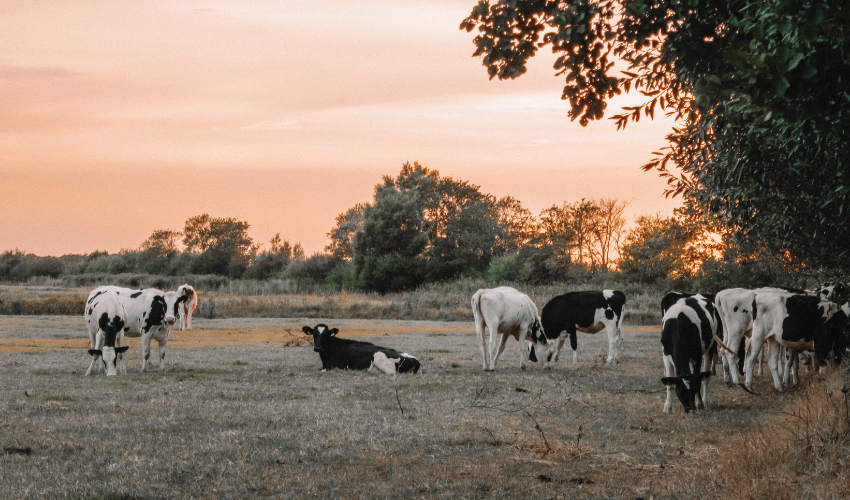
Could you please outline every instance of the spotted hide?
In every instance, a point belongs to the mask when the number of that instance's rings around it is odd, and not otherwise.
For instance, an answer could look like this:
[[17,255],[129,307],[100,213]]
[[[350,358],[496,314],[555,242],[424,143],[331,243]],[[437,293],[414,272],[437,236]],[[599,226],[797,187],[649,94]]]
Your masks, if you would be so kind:
[[394,349],[377,346],[371,343],[339,338],[335,336],[338,332],[337,328],[330,329],[326,324],[319,324],[314,328],[305,325],[302,329],[305,334],[313,337],[314,351],[319,353],[322,363],[322,370],[329,370],[334,368],[378,371],[389,374],[410,372],[415,374],[420,369],[420,363],[416,358],[406,353],[400,353]]
[[[768,363],[777,391],[782,391],[783,386],[796,384],[796,373],[792,373],[793,366],[799,352],[806,350],[814,350],[819,359],[825,359],[829,348],[827,337],[826,321],[838,311],[838,305],[833,302],[825,300],[818,296],[798,295],[782,291],[762,291],[756,293],[754,313],[752,339],[753,346],[761,346],[766,340]],[[758,349],[751,349],[745,360],[745,386],[752,391],[752,375],[754,359],[758,353]],[[785,370],[780,365],[780,347],[785,347],[787,352]],[[784,372],[781,382],[779,375]]]
[[671,411],[673,404],[672,392],[675,392],[686,413],[698,408],[707,409],[707,394],[708,382],[717,352],[715,340],[719,320],[713,303],[702,297],[694,296],[680,299],[669,307],[662,320],[663,325],[661,342],[665,375],[661,380],[667,387],[667,397],[663,409],[665,413]]
[[155,289],[136,290],[113,286],[101,286],[90,293],[89,303],[100,295],[110,291],[116,293],[126,312],[126,322],[123,333],[128,337],[141,337],[142,343],[142,371],[147,371],[150,354],[150,346],[152,338],[159,343],[159,369],[165,371],[165,354],[167,342],[171,327],[175,324],[179,306],[187,299],[174,291],[165,292]]
[[[570,343],[573,353],[573,363],[578,361],[577,332],[595,334],[603,329],[607,330],[609,344],[607,363],[618,363],[621,357],[622,337],[620,328],[626,299],[624,292],[611,290],[600,290],[598,291],[577,291],[554,297],[543,308],[541,318],[543,330],[554,345],[554,353],[552,353],[552,361],[557,361],[562,347],[567,337],[561,334],[565,332],[569,335]],[[536,355],[539,359],[543,353],[537,351]]]
[[124,330],[126,321],[126,313],[116,293],[109,291],[89,298],[86,305],[84,316],[90,339],[91,347],[88,352],[92,359],[88,369],[85,374],[87,376],[99,370],[102,365],[105,369],[106,375],[115,376],[119,369],[122,374],[126,374],[126,369],[123,358],[123,353],[129,348],[123,345]]

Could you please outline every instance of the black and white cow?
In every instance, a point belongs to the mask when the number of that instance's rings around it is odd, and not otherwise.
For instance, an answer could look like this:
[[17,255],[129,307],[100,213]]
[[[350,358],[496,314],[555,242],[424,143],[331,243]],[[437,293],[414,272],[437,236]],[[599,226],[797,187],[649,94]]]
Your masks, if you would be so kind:
[[[766,340],[768,363],[777,391],[782,391],[783,385],[796,384],[795,362],[799,351],[814,350],[819,359],[825,359],[829,349],[825,323],[838,309],[838,305],[817,296],[802,295],[779,291],[762,291],[756,293],[752,337],[752,346],[761,346]],[[745,363],[745,387],[752,391],[752,375],[754,359],[759,350],[754,348],[747,355]],[[786,357],[785,370],[780,366],[780,347],[785,347],[788,352]],[[784,372],[781,381],[779,375]]]
[[[577,331],[594,334],[603,329],[607,330],[609,345],[607,363],[619,363],[621,356],[622,335],[620,329],[626,298],[624,292],[611,290],[601,290],[599,291],[577,291],[554,297],[543,308],[541,318],[543,330],[554,345],[554,351],[551,355],[551,361],[558,361],[561,348],[566,340],[566,336],[561,336],[563,332],[568,332],[573,352],[573,363],[578,360],[577,339]],[[536,343],[537,357],[546,359],[551,354],[547,351],[542,352]]]
[[191,286],[187,284],[183,284],[176,289],[178,294],[187,298],[179,308],[180,327],[180,331],[191,330],[192,316],[194,311],[197,307],[199,298],[196,290]]
[[88,352],[93,358],[88,369],[85,374],[87,376],[100,369],[97,361],[102,361],[107,376],[114,376],[120,368],[121,374],[126,374],[126,369],[123,358],[123,354],[129,347],[123,345],[123,339],[126,320],[126,313],[117,294],[112,291],[98,294],[87,301],[84,316],[90,339],[91,347]]
[[394,349],[377,346],[371,343],[339,338],[335,336],[338,332],[337,328],[330,329],[326,324],[319,324],[314,328],[305,325],[302,330],[313,337],[314,345],[314,350],[320,354],[323,370],[329,370],[334,368],[379,371],[389,374],[410,372],[415,374],[420,369],[420,362],[416,358],[406,353],[400,353]]
[[665,377],[660,380],[667,386],[667,397],[662,411],[668,412],[672,409],[673,403],[672,395],[673,389],[687,413],[698,408],[707,409],[707,389],[712,367],[717,354],[716,335],[719,319],[713,303],[702,297],[689,297],[680,299],[669,307],[663,318],[663,326],[661,339]]
[[837,312],[825,323],[826,331],[826,344],[822,350],[832,353],[832,360],[836,366],[841,364],[844,360],[844,356],[845,352],[850,345],[850,306],[850,302],[846,299],[838,304]]
[[111,291],[117,294],[126,312],[126,322],[123,334],[128,337],[141,337],[142,343],[142,372],[146,371],[150,355],[150,346],[152,338],[159,343],[159,369],[165,371],[165,353],[168,337],[171,327],[175,324],[178,313],[178,309],[187,298],[174,291],[164,292],[157,289],[134,290],[115,286],[101,286],[90,293],[89,303],[101,294]]
[[[537,357],[544,359],[544,368],[552,358],[549,354],[549,341],[544,334],[536,305],[527,295],[512,288],[505,286],[491,289],[480,289],[472,296],[471,303],[484,371],[495,370],[497,359],[504,349],[508,337],[513,337],[520,342],[520,368],[524,371],[529,357],[534,355],[533,348],[538,348]],[[484,337],[485,326],[489,331],[490,335],[488,350]],[[532,342],[531,348],[526,346],[526,340]],[[497,335],[501,336],[498,345],[496,339]]]
[[[715,295],[711,294],[695,293],[697,294],[677,292],[668,292],[661,300],[662,318],[670,307],[681,299],[692,297],[709,302],[714,306],[713,312],[715,321],[716,328],[713,334],[716,335],[715,341],[721,351],[729,351],[724,353],[735,356],[734,352],[728,348],[722,338],[725,332],[721,315],[715,299]],[[738,349],[739,365],[739,373],[743,374],[743,360],[745,356],[745,345],[742,343]],[[712,365],[712,375],[716,375],[715,365]],[[724,378],[727,376],[724,371]]]

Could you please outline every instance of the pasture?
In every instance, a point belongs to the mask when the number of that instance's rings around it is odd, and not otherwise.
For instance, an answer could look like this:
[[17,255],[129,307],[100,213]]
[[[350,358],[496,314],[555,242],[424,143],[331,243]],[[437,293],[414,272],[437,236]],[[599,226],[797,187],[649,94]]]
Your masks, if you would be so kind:
[[[573,365],[568,347],[553,370],[519,370],[518,343],[510,339],[495,372],[483,372],[472,322],[272,318],[195,319],[193,332],[172,331],[166,357],[169,371],[141,373],[140,339],[128,339],[127,375],[86,377],[88,340],[81,316],[0,316],[0,498],[154,499],[159,498],[646,498],[850,498],[850,443],[843,371],[833,369],[825,376],[805,374],[798,389],[778,394],[767,374],[755,379],[756,397],[713,376],[709,388],[710,411],[685,415],[677,401],[672,414],[662,414],[664,396],[659,327],[624,324],[623,360],[619,365],[605,366],[607,335],[579,334],[580,361]],[[340,329],[340,336],[359,338],[416,355],[423,365],[419,375],[392,376],[337,370],[325,372],[300,327],[323,322]]]

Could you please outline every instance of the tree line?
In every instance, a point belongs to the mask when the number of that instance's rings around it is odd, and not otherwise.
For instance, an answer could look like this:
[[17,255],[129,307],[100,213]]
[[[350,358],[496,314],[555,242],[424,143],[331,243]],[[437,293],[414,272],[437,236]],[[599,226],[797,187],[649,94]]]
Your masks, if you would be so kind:
[[155,230],[138,248],[111,254],[99,250],[87,255],[40,257],[13,249],[0,254],[0,280],[21,282],[37,276],[138,273],[169,276],[216,275],[237,279],[290,279],[303,284],[387,292],[414,288],[422,284],[466,277],[483,278],[493,284],[504,282],[543,284],[591,277],[604,273],[619,273],[631,280],[654,282],[697,278],[712,286],[774,281],[779,274],[801,271],[801,264],[785,254],[753,251],[735,245],[730,231],[712,220],[705,209],[690,199],[669,218],[656,214],[640,215],[628,231],[623,214],[628,202],[612,198],[567,202],[544,209],[536,216],[512,196],[497,198],[481,191],[479,186],[453,178],[415,162],[404,164],[396,176],[384,175],[370,203],[360,203],[337,216],[324,252],[307,257],[300,243],[292,244],[278,233],[265,245],[257,244],[249,234],[249,222],[204,214],[189,217],[182,230]]

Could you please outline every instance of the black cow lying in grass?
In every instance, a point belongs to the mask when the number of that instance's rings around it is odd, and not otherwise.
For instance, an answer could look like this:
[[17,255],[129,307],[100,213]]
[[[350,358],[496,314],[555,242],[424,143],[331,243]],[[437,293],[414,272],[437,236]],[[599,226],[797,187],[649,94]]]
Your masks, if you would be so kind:
[[370,343],[338,338],[334,336],[339,332],[337,328],[330,329],[324,324],[319,324],[314,328],[305,325],[302,330],[308,335],[312,335],[314,340],[314,350],[320,354],[324,371],[335,368],[380,371],[388,374],[409,372],[416,373],[420,367],[419,361],[414,357],[406,353],[399,353],[393,349],[377,346]]

